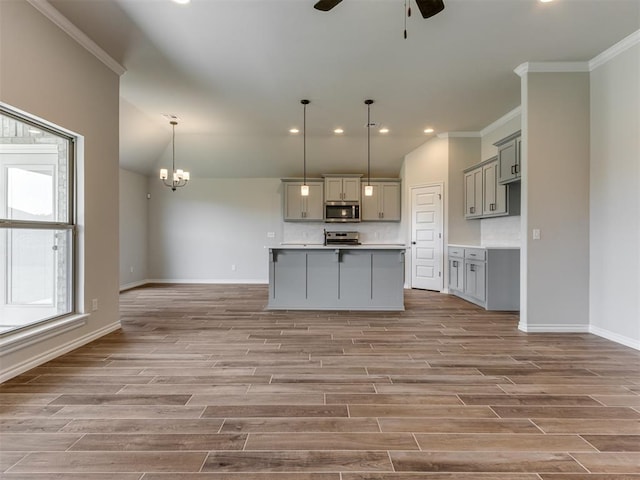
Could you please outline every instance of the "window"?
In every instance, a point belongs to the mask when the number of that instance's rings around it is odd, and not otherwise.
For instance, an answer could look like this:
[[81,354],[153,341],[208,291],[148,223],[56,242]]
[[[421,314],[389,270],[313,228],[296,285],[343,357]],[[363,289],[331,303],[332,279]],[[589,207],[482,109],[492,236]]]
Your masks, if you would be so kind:
[[72,313],[74,309],[74,235],[75,231],[73,203],[74,194],[74,139],[63,132],[0,106],[0,335],[9,332]]

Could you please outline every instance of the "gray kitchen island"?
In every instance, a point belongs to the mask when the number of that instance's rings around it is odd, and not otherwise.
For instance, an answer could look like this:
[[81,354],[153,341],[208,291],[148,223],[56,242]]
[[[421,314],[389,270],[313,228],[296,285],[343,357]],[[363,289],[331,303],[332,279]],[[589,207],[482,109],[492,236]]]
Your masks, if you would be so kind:
[[404,261],[406,246],[396,245],[327,246],[323,245],[285,245],[269,248],[269,294],[268,309],[290,310],[374,310],[399,311],[404,310]]

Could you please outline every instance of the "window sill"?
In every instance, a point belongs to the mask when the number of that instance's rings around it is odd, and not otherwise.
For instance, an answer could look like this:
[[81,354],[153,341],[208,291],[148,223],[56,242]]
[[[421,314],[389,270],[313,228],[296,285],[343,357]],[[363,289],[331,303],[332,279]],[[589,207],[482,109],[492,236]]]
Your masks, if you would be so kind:
[[8,333],[0,337],[0,357],[29,346],[78,328],[86,324],[90,314],[74,314],[66,317],[29,328],[24,329],[14,333]]

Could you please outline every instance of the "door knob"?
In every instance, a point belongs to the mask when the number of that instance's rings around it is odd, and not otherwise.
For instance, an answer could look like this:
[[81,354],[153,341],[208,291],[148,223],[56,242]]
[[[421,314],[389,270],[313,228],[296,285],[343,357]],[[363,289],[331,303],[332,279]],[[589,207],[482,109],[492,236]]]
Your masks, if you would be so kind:
[[414,241],[410,242],[414,245],[416,244],[416,241]]

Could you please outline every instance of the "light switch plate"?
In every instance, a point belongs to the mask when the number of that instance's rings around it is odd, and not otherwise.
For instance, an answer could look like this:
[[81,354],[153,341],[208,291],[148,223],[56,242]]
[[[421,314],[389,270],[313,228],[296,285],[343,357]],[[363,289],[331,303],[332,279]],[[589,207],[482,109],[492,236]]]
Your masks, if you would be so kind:
[[536,228],[535,227],[532,231],[532,236],[533,240],[540,240],[541,236],[541,232],[540,229]]

